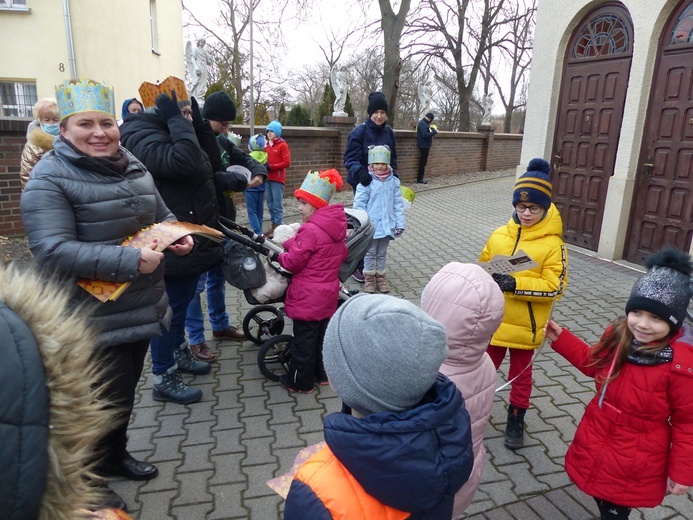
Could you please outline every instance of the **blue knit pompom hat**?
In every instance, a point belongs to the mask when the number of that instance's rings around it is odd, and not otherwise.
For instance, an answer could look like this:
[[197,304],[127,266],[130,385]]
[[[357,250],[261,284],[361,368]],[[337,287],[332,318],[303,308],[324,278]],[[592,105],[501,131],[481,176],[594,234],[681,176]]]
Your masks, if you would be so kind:
[[266,131],[270,131],[274,132],[277,136],[277,137],[281,137],[283,127],[279,121],[276,120],[269,123],[266,128]]
[[526,173],[519,177],[514,188],[512,204],[515,206],[520,203],[533,203],[547,209],[551,206],[552,186],[549,175],[550,171],[550,166],[548,162],[540,158],[535,158],[530,161]]

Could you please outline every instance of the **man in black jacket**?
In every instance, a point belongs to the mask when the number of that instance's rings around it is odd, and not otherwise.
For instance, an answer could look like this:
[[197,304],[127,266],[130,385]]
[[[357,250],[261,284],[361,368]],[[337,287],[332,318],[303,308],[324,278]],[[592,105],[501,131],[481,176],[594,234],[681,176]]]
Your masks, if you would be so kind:
[[[236,211],[233,199],[235,192],[240,192],[247,188],[262,184],[266,178],[266,170],[264,166],[253,159],[230,142],[226,136],[229,130],[230,123],[236,118],[236,107],[229,95],[222,91],[209,95],[205,101],[202,111],[203,118],[208,120],[214,132],[218,146],[217,155],[221,162],[221,171],[215,172],[215,182],[219,214],[232,220],[236,220]],[[231,325],[225,303],[225,277],[221,266],[219,265],[202,274],[193,298],[188,307],[185,325],[189,340],[191,354],[199,361],[213,362],[217,356],[205,342],[204,320],[200,295],[206,286],[207,296],[207,308],[214,340],[232,340],[241,341],[247,338],[244,333]],[[249,183],[246,177],[238,178],[239,174],[225,170],[231,165],[246,167],[252,176]]]
[[417,146],[420,150],[420,156],[417,175],[417,183],[426,184],[429,182],[424,179],[425,169],[432,144],[433,136],[437,134],[436,126],[431,124],[434,118],[434,114],[429,112],[418,122],[417,129]]
[[[154,178],[157,187],[166,204],[178,220],[217,227],[217,208],[214,175],[221,167],[216,141],[210,124],[204,121],[195,98],[179,102],[173,90],[170,95],[162,94],[156,98],[156,109],[128,117],[121,127],[121,143],[145,165]],[[195,247],[189,255],[178,257],[165,252],[165,285],[173,315],[170,329],[151,341],[152,368],[155,378],[153,393],[154,400],[186,404],[198,402],[202,395],[201,390],[189,386],[182,380],[179,370],[199,375],[209,373],[211,365],[193,359],[185,344],[185,319],[187,308],[194,295],[200,275],[221,263],[221,249],[219,244],[204,238],[195,237]]]

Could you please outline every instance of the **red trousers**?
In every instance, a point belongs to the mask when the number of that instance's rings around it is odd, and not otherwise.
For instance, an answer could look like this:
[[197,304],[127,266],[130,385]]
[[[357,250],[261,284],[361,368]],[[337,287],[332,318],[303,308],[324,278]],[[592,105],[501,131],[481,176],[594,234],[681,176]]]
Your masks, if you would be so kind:
[[511,384],[509,399],[510,404],[518,408],[525,409],[529,408],[530,398],[532,387],[532,358],[535,351],[489,345],[487,351],[497,370],[506,356],[506,351],[510,350],[510,365],[508,375],[508,381],[512,380],[517,377]]

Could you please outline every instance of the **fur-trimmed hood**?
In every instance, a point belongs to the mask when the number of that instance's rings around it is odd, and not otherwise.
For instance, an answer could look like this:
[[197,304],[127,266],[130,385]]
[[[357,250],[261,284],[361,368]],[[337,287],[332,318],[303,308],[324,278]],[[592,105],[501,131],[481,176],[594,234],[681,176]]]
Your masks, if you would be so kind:
[[27,140],[32,144],[40,148],[45,152],[53,149],[53,144],[55,136],[51,135],[44,131],[41,127],[37,127],[30,132],[27,136]]
[[78,509],[97,509],[103,499],[98,488],[88,485],[93,482],[94,452],[97,441],[111,428],[113,408],[107,408],[97,384],[99,375],[95,357],[96,337],[88,327],[86,311],[69,312],[68,295],[33,271],[22,271],[17,267],[0,264],[0,349],[3,361],[0,365],[0,435],[2,441],[0,448],[0,512],[3,519],[23,519],[60,520],[86,517]]

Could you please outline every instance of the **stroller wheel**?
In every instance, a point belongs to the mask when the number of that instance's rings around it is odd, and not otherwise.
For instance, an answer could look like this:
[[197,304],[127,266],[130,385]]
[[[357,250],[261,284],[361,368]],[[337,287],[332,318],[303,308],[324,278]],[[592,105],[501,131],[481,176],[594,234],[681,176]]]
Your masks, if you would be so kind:
[[261,345],[269,339],[282,333],[284,326],[284,314],[272,305],[260,305],[251,309],[244,318],[242,326],[244,332],[248,338],[256,344]]
[[272,381],[278,381],[282,374],[288,373],[291,356],[289,345],[294,336],[288,335],[280,335],[267,340],[262,346],[258,354],[258,366],[262,374]]

